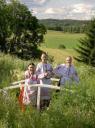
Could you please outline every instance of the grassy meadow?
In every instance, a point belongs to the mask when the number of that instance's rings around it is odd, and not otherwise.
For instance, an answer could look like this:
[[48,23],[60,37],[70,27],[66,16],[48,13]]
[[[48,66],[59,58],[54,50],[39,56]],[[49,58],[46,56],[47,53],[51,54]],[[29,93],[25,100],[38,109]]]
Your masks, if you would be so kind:
[[[58,93],[53,92],[52,97],[52,99],[49,108],[41,112],[39,112],[35,109],[30,106],[29,105],[24,113],[20,110],[20,107],[18,103],[18,98],[16,97],[16,93],[20,90],[7,91],[9,92],[4,93],[0,93],[0,128],[95,128],[95,68],[93,68],[89,66],[83,64],[77,63],[74,60],[80,79],[80,83],[76,86],[75,84],[71,86],[66,85],[66,86],[62,88],[65,88],[72,91],[73,92],[67,91],[65,90]],[[77,39],[84,36],[83,34],[70,34],[66,34],[58,32],[50,31],[49,31],[46,36],[45,38],[47,42],[46,42],[48,47],[46,47],[44,43],[40,48],[48,52],[49,55],[54,56],[54,60],[53,65],[54,66],[59,63],[62,63],[67,55],[76,56],[77,56],[77,53],[73,49],[76,45],[78,43]],[[0,53],[0,88],[2,88],[6,86],[10,86],[11,82],[23,79],[23,75],[28,63],[32,61],[33,61],[38,64],[38,60],[23,61],[13,56],[7,55]],[[66,45],[66,49],[60,49],[58,48],[59,42],[57,42],[57,39],[60,39],[60,42]],[[71,42],[73,43],[69,46],[63,43],[66,43],[67,38],[67,42]],[[52,42],[56,42],[56,45],[52,44]]]
[[[84,34],[74,34],[66,33],[55,31],[47,31],[47,34],[45,36],[45,40],[43,44],[41,45],[40,49],[41,49],[46,52],[50,55],[54,57],[54,63],[60,64],[58,63],[63,63],[66,57],[66,56],[71,55],[73,57],[79,56],[78,55],[78,53],[73,49],[78,47],[76,46],[79,44],[79,40],[85,36]],[[62,45],[66,46],[64,47],[66,48],[61,48]]]
[[65,49],[71,49],[76,48],[77,44],[78,45],[80,38],[84,37],[84,34],[78,34],[80,33],[76,34],[78,33],[74,34],[76,33],[70,34],[72,33],[67,33],[56,31],[47,31],[47,34],[45,36],[45,43],[41,46],[48,48],[52,48],[59,49],[60,47],[58,46],[63,45],[67,48]]

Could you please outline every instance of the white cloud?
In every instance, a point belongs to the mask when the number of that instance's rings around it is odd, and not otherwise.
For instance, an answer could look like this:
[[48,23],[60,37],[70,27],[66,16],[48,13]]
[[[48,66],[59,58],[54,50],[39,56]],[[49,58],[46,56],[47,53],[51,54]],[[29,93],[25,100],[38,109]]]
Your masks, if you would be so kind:
[[54,14],[55,12],[53,8],[49,8],[45,10],[45,13],[48,14]]
[[48,0],[39,0],[41,4],[42,3],[44,3]]
[[32,11],[32,14],[35,15],[38,13],[37,7],[36,9],[35,7]]
[[[77,19],[81,20],[80,19],[84,20],[86,19],[90,19],[95,16],[95,0],[20,0],[20,1],[28,6],[29,10],[32,10],[32,14],[36,16],[38,19],[45,18],[43,19],[47,18],[62,19]],[[7,0],[8,2],[11,0]]]
[[72,12],[77,13],[85,13],[91,10],[92,9],[92,5],[82,4],[76,4],[72,6],[74,7],[73,8]]
[[95,16],[95,7],[93,5],[89,4],[79,3],[81,4],[74,4],[72,7],[71,13],[72,15],[72,20],[75,16],[76,19],[82,20],[86,20],[90,19]]
[[45,13],[48,14],[60,14],[64,12],[64,8],[49,8],[45,10]]
[[41,4],[45,3],[47,0],[33,0],[33,1],[38,3]]
[[35,7],[41,7],[45,5],[48,1],[49,0],[18,0],[22,3],[23,3],[28,6],[29,9]]

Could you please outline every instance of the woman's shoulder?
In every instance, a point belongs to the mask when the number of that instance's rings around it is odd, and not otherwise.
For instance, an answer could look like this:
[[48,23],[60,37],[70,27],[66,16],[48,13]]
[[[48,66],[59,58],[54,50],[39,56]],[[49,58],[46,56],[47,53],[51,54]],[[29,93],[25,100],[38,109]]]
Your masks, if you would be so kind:
[[38,67],[42,65],[42,62],[39,62],[37,65]]
[[65,64],[61,64],[57,66],[57,68],[61,68],[65,67]]
[[28,79],[29,77],[29,71],[27,69],[24,74],[25,79]]
[[29,73],[29,71],[27,69],[25,72],[25,75],[28,75]]

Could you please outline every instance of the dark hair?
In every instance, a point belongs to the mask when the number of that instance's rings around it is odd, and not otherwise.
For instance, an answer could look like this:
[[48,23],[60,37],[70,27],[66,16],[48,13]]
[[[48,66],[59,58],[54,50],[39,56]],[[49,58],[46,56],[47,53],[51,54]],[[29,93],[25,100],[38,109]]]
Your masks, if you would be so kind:
[[35,64],[33,63],[29,63],[28,66],[29,68],[30,65],[35,66]]
[[46,55],[48,54],[46,52],[42,52],[41,57],[43,54]]

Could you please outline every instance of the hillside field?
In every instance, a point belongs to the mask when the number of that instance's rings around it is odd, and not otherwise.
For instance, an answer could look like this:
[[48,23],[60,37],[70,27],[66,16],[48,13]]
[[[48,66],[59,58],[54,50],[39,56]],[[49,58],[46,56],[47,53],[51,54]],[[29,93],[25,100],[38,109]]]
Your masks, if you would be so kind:
[[59,48],[60,45],[64,45],[66,48],[67,49],[71,49],[76,48],[79,42],[80,38],[83,38],[84,36],[84,34],[78,34],[72,33],[74,34],[69,33],[65,33],[57,31],[47,31],[47,34],[45,36],[45,43],[42,44],[43,47],[50,48]]
[[[79,54],[73,49],[78,47],[77,46],[79,43],[79,41],[82,37],[83,39],[85,35],[83,34],[74,34],[66,33],[55,31],[47,31],[47,34],[45,36],[45,40],[43,44],[41,45],[40,49],[41,49],[46,52],[48,52],[48,54],[54,57],[54,62],[57,63],[62,63],[64,60],[66,56],[71,55],[73,57],[77,56]],[[65,48],[60,48],[61,45],[63,45],[67,48],[63,49]]]

